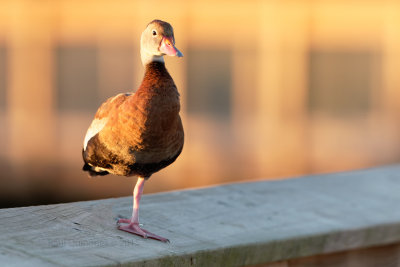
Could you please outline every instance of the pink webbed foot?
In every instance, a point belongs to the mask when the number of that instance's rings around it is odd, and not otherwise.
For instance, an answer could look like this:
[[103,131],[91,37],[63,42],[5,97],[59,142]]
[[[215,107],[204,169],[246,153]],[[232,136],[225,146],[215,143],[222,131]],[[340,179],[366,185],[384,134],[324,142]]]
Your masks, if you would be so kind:
[[134,234],[140,236],[144,238],[150,238],[163,242],[169,242],[169,240],[165,238],[152,233],[146,230],[141,228],[138,223],[132,223],[130,219],[119,219],[118,222],[118,224],[123,223],[129,223],[126,225],[119,225],[118,228],[120,230]]

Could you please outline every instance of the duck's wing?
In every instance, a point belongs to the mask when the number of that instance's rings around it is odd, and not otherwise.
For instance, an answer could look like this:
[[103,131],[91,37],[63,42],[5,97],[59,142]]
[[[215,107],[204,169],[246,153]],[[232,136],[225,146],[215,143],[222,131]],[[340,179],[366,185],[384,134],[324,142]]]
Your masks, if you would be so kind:
[[83,150],[86,150],[89,140],[102,130],[107,123],[109,119],[110,114],[118,108],[128,97],[133,94],[127,93],[122,93],[108,99],[101,105],[97,111],[91,124],[88,129],[84,139]]
[[108,174],[105,167],[107,166],[107,160],[104,154],[104,144],[99,142],[98,135],[108,123],[112,114],[116,112],[121,105],[125,102],[128,97],[133,95],[129,93],[123,93],[110,98],[102,104],[96,113],[94,119],[89,127],[85,136],[83,146],[82,153],[85,164],[83,167],[83,171],[88,171],[91,176],[98,175],[103,175]]

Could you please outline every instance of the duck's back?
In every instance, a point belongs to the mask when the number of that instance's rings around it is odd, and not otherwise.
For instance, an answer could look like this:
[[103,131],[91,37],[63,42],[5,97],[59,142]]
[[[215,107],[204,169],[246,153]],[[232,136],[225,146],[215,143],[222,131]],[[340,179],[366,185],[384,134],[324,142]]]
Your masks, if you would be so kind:
[[184,135],[182,124],[179,115],[180,106],[179,99],[179,94],[175,85],[164,64],[160,62],[152,62],[147,65],[143,82],[135,94],[131,95],[119,95],[113,99],[110,99],[101,106],[96,114],[95,120],[98,119],[106,121],[102,129],[88,140],[83,152],[85,162],[99,171],[128,176],[137,175],[148,177],[153,173],[171,164],[179,155],[183,147]]

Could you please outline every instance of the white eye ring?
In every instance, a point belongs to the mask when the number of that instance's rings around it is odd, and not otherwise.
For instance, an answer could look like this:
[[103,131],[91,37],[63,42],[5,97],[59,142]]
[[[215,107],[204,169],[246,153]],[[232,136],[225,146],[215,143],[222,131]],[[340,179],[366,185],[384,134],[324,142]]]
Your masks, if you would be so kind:
[[157,31],[155,30],[153,30],[152,33],[153,36],[156,36],[157,35]]

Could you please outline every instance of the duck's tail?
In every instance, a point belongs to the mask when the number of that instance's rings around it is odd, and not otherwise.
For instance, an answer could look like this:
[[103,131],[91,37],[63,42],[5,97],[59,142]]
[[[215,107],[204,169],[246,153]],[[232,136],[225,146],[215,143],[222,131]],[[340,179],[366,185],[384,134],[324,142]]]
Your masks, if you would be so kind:
[[104,170],[101,170],[95,167],[91,166],[87,163],[85,161],[85,163],[82,169],[83,171],[87,171],[89,176],[91,177],[98,176],[103,176],[109,174],[109,172]]

